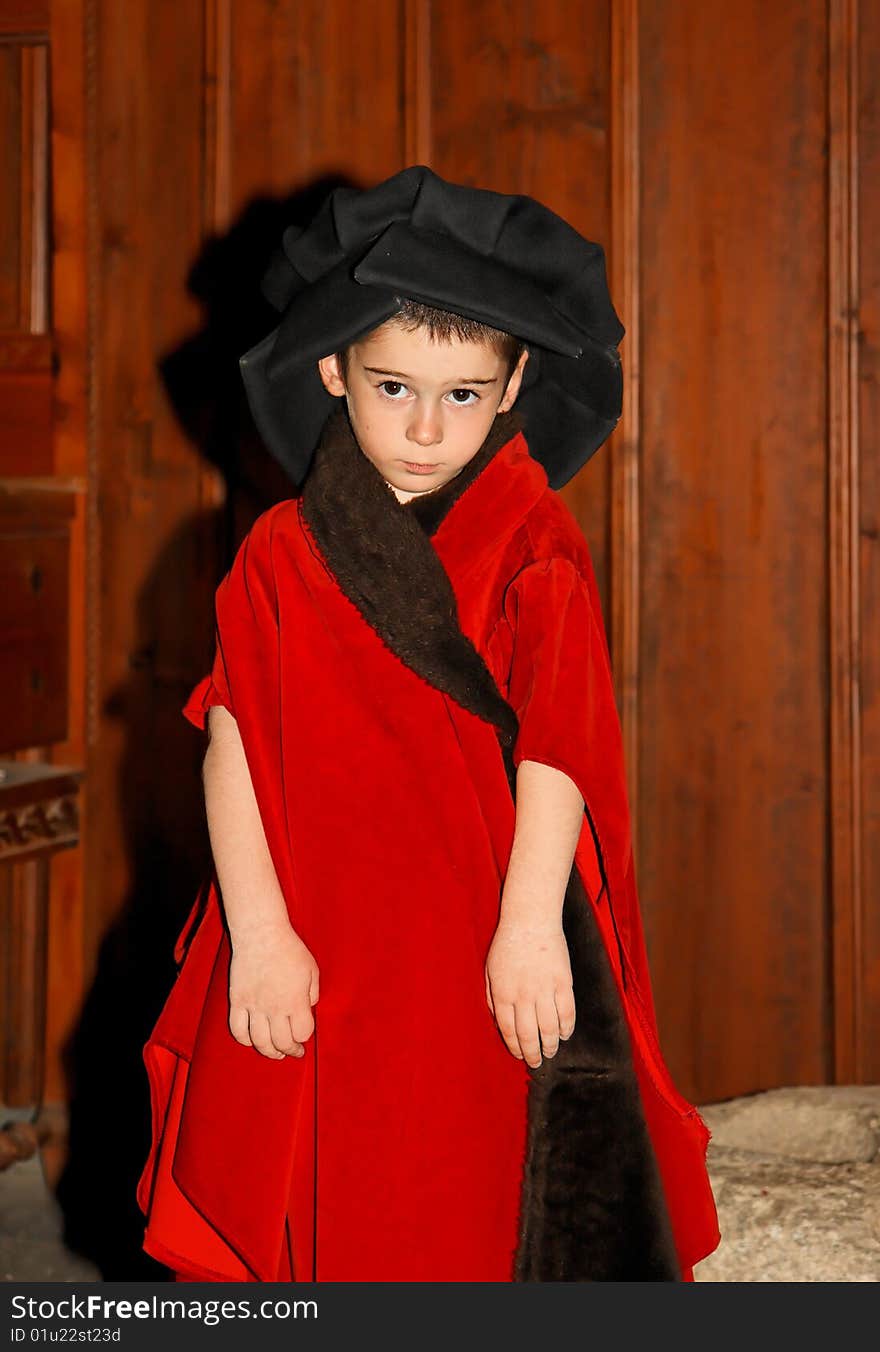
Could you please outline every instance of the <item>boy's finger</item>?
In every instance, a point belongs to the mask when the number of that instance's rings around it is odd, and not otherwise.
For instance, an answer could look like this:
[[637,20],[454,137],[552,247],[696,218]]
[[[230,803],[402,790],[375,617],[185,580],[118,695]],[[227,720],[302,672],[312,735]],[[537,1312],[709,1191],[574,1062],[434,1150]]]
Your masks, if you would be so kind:
[[230,1007],[230,1013],[228,1022],[231,1034],[236,1041],[246,1046],[251,1046],[251,1041],[249,1031],[249,1022],[247,1009],[239,1006]]
[[541,1053],[536,1014],[534,1004],[520,1004],[515,1007],[516,1034],[525,1061],[534,1068],[541,1066]]
[[286,1022],[290,1040],[284,1049],[285,1055],[290,1055],[296,1057],[300,1057],[304,1055],[304,1048],[301,1042],[297,1040],[293,1032],[292,1026],[290,1018],[286,1018]]
[[272,1046],[283,1056],[298,1054],[297,1049],[300,1045],[292,1032],[290,1018],[285,1014],[273,1014],[269,1020],[269,1032]]
[[560,1037],[559,1017],[554,998],[550,996],[539,999],[536,1003],[536,1012],[541,1045],[545,1057],[553,1057],[558,1050]]
[[272,1042],[269,1032],[269,1022],[267,1016],[257,1011],[249,1011],[249,1026],[251,1042],[255,1049],[264,1055],[272,1059],[282,1059],[283,1053],[277,1050]]
[[500,1032],[511,1054],[518,1058],[523,1059],[516,1033],[514,1008],[511,1004],[497,1006],[495,1012],[496,1022]]
[[300,1043],[304,1043],[314,1031],[315,1022],[310,1005],[295,1011],[290,1017],[289,1022],[293,1037]]
[[560,1037],[564,1040],[569,1038],[574,1030],[576,1015],[576,1007],[572,989],[570,985],[565,991],[556,991],[555,1002],[559,1023]]

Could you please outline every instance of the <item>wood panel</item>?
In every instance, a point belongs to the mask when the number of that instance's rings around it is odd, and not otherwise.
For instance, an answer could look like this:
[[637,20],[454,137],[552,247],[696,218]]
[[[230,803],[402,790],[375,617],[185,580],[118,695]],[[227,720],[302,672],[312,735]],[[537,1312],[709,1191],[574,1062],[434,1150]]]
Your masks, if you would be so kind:
[[69,520],[74,507],[69,493],[48,491],[43,480],[0,479],[0,735],[0,746],[5,754],[64,741],[68,731],[69,641],[68,625],[69,563]]
[[641,241],[640,218],[641,190],[639,51],[639,0],[613,0],[611,20],[611,246],[609,274],[612,298],[627,330],[621,352],[624,379],[622,416],[619,427],[609,441],[608,562],[610,584],[604,610],[618,707],[620,713],[631,814],[631,835],[636,868],[640,857],[638,805],[639,797],[639,681],[641,594],[640,590],[641,340]]
[[39,7],[12,5],[0,11],[0,181],[4,186],[0,199],[0,474],[45,474],[52,471],[52,392],[51,350],[47,334],[48,316],[48,63],[46,34],[32,31]]
[[22,52],[17,45],[0,46],[0,181],[5,185],[0,201],[0,329],[13,330],[19,328],[21,317],[21,263],[25,241],[21,239],[22,179]]
[[[48,290],[52,295],[51,342],[55,358],[53,377],[53,470],[56,485],[74,492],[75,511],[70,538],[68,738],[50,748],[55,763],[86,766],[88,734],[86,710],[93,686],[88,639],[89,596],[95,557],[87,542],[87,522],[98,520],[98,495],[88,491],[90,442],[88,432],[95,377],[90,359],[95,335],[90,335],[88,297],[95,288],[95,267],[90,265],[87,244],[90,217],[86,195],[92,30],[87,23],[83,0],[66,0],[51,7],[50,48],[64,53],[64,60],[49,61],[51,216]],[[67,1103],[70,1095],[69,1050],[78,1022],[89,977],[84,951],[85,919],[85,852],[83,847],[59,852],[51,861],[46,1026],[46,1101]],[[83,790],[80,801],[82,835],[87,836],[88,806]]]
[[324,4],[277,5],[270,0],[256,0],[246,5],[231,5],[230,82],[234,119],[230,140],[231,209],[238,212],[254,194],[269,192],[292,198],[287,211],[297,210],[296,194],[324,175],[355,176],[364,187],[387,176],[400,167],[403,150],[402,97],[403,6],[395,0],[376,0],[369,5],[352,4],[350,0],[331,0]]
[[[13,496],[33,490],[35,506],[43,494],[47,518],[64,495],[81,487],[74,477],[56,477],[56,412],[58,357],[51,325],[53,232],[50,228],[50,6],[47,0],[0,0],[0,174],[4,187],[0,218],[0,474],[15,477],[5,488]],[[16,643],[15,626],[4,633],[7,649],[15,643],[21,657],[30,660],[32,687],[10,711],[19,723],[6,745],[19,747],[25,735],[39,742],[16,753],[19,761],[36,762],[54,755],[78,765],[80,758],[73,746],[57,742],[50,748],[39,739],[65,736],[69,726],[74,743],[78,737],[79,650],[75,640],[68,644],[66,559],[60,572],[53,569],[43,606],[28,619],[29,644]],[[62,1038],[69,1032],[82,987],[80,955],[82,946],[81,861],[74,851],[64,851],[56,874],[57,855],[50,865],[53,886],[65,870],[76,877],[76,888],[67,905],[52,904],[58,919],[57,933],[50,929],[51,962],[60,963],[66,1000],[48,1004],[46,1038],[47,1094],[58,1099],[63,1093],[59,1051]],[[13,895],[25,896],[35,866],[28,865],[25,875],[9,882]],[[77,72],[76,46],[54,68],[69,78]],[[3,939],[24,953],[33,936],[20,929]],[[44,574],[39,569],[27,581],[41,591]],[[25,1064],[33,1058],[30,1048],[17,1050]],[[28,541],[15,571],[27,566]],[[13,678],[13,665],[7,664],[7,686]],[[84,385],[80,380],[74,387],[79,400]],[[73,581],[68,594],[77,595]]]
[[828,860],[828,637],[826,399],[826,190],[827,18],[824,4],[743,4],[725,9],[663,2],[641,8],[640,35],[642,175],[642,473],[643,477],[640,786],[641,878],[664,1044],[685,1093],[722,1097],[782,1084],[823,1082],[832,1074],[829,1009]]
[[859,1082],[880,1083],[880,904],[880,626],[880,322],[880,127],[880,5],[865,3],[847,6],[854,29],[849,104],[855,138],[853,176],[855,187],[852,249],[858,280],[858,309],[851,321],[851,386],[856,430],[858,490],[855,518],[854,545],[858,608],[855,650],[858,685],[858,718],[854,776],[859,830],[853,847],[856,878],[852,915],[851,965],[838,972],[838,990],[854,987],[855,997],[846,1006],[852,1010],[854,1051],[843,1067],[843,1074]]
[[0,7],[0,35],[10,35],[17,38],[30,35],[45,39],[50,24],[50,0],[2,0]]
[[832,0],[829,6],[828,81],[828,474],[829,496],[828,541],[829,575],[829,747],[831,943],[835,1073],[839,1077],[854,1078],[863,1053],[860,1018],[863,996],[859,950],[861,910],[860,832],[860,675],[857,652],[859,639],[858,517],[860,509],[858,413],[855,386],[858,370],[857,336],[859,301],[856,231],[858,123],[853,115],[857,93],[855,4],[848,0]]
[[15,867],[0,868],[0,931],[4,939],[0,961],[0,1081],[3,1103],[11,1106],[32,1105],[39,1101],[44,1043],[44,1008],[35,994],[45,962],[46,912],[48,897],[46,860],[30,860]]
[[[48,764],[3,760],[0,776],[0,999],[0,1103],[30,1108],[35,1114],[43,1102],[46,1041],[48,918],[50,863],[55,853],[75,847],[78,841],[78,769]],[[0,1168],[21,1154],[21,1146],[0,1131]]]

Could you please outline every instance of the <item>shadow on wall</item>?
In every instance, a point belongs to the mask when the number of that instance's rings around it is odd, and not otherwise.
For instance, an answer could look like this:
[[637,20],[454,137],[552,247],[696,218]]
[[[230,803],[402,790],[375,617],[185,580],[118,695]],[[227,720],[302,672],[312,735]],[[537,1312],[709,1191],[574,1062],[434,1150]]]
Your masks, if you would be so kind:
[[141,1052],[174,981],[173,945],[211,865],[200,772],[204,740],[180,713],[188,694],[210,667],[213,654],[213,592],[231,562],[237,544],[258,514],[296,490],[263,446],[250,420],[237,358],[277,324],[277,314],[259,293],[259,281],[286,225],[307,221],[327,192],[338,185],[368,186],[331,174],[283,200],[255,199],[225,236],[208,240],[185,282],[189,292],[204,306],[202,329],[157,363],[157,373],[183,430],[202,456],[220,469],[229,487],[225,506],[185,520],[161,549],[136,601],[137,638],[126,680],[108,695],[103,714],[125,725],[126,745],[118,784],[119,808],[132,885],[100,947],[94,982],[84,1001],[79,1023],[63,1053],[70,1109],[69,1155],[55,1192],[64,1217],[64,1243],[98,1267],[104,1280],[163,1280],[170,1274],[142,1251],[143,1220],[134,1191],[149,1150],[151,1134],[149,1091]]

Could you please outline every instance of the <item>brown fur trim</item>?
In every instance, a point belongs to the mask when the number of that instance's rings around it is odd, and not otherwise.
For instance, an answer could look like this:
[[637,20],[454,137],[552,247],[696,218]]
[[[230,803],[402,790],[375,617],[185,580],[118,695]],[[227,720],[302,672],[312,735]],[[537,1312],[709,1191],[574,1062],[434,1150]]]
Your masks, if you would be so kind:
[[528,1135],[515,1270],[516,1281],[678,1281],[681,1276],[661,1179],[643,1112],[626,1022],[610,964],[577,868],[573,866],[564,900],[563,927],[570,956],[576,1011],[575,1031],[552,1058],[530,1072]]
[[[563,926],[570,954],[577,1014],[574,1034],[531,1075],[528,1102],[528,1130],[514,1271],[515,1281],[641,1281],[681,1279],[661,1180],[644,1116],[624,1011],[598,927],[577,868],[573,865],[565,896]],[[496,727],[511,791],[516,799],[516,774],[512,754],[519,722],[477,650],[459,628],[457,604],[451,582],[430,540],[448,511],[494,455],[520,428],[510,414],[497,416],[482,447],[456,478],[431,493],[403,504],[358,446],[344,407],[330,418],[303,487],[302,508],[306,523],[340,588],[390,650],[423,679]]]

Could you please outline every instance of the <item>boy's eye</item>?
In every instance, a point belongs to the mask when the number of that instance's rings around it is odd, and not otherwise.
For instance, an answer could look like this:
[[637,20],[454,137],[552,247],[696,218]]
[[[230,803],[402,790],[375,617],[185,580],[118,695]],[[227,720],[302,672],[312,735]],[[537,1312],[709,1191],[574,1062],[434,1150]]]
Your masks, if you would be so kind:
[[[399,401],[398,394],[407,388],[402,382],[390,379],[380,382],[377,387],[384,396],[395,401]],[[460,406],[467,406],[471,403],[479,401],[480,396],[474,391],[461,387],[450,392],[454,403]],[[457,396],[466,396],[461,399]]]

